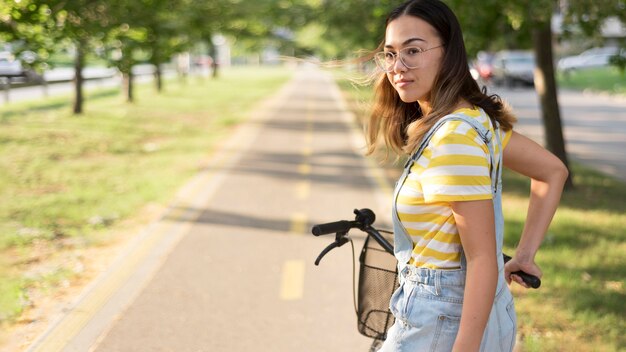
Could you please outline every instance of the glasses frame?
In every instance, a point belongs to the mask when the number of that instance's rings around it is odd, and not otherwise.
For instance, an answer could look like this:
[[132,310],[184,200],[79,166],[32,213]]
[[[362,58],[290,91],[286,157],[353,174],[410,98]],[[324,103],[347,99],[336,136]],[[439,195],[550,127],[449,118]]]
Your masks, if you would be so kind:
[[[417,55],[420,55],[428,51],[445,46],[445,44],[440,45],[424,49],[417,47],[407,47],[399,50],[398,53],[395,53],[387,51],[381,51],[374,54],[374,60],[377,66],[383,71],[387,73],[393,72],[397,63],[398,58],[400,58],[400,63],[408,69],[414,69],[419,67],[421,65],[411,66],[407,65],[403,59],[402,52],[411,49],[419,49]],[[392,64],[387,66],[387,68],[382,65],[385,60],[385,56],[389,54],[393,55],[394,59]]]

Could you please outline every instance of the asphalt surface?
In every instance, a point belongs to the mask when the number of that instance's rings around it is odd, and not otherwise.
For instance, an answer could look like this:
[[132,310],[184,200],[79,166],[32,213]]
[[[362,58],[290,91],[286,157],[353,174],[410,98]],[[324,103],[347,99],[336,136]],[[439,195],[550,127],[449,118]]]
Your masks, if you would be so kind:
[[[32,347],[32,351],[319,351],[367,351],[371,340],[358,334],[352,299],[352,256],[349,244],[331,252],[317,268],[313,263],[317,255],[335,237],[317,238],[310,234],[311,224],[353,218],[353,208],[371,207],[383,219],[388,213],[386,191],[377,184],[376,171],[362,156],[362,146],[336,86],[328,75],[314,68],[301,68],[292,81],[232,136],[203,172],[186,186],[160,222],[151,226],[98,282]],[[354,234],[357,252],[364,237]]]
[[[569,159],[591,167],[626,182],[626,116],[626,97],[601,95],[576,91],[561,90],[558,96],[564,136]],[[537,95],[533,88],[506,89],[495,87],[490,87],[493,91],[502,96],[513,108],[518,118],[518,123],[514,126],[517,131],[534,139],[539,143],[544,144],[544,129],[541,119],[541,114]]]

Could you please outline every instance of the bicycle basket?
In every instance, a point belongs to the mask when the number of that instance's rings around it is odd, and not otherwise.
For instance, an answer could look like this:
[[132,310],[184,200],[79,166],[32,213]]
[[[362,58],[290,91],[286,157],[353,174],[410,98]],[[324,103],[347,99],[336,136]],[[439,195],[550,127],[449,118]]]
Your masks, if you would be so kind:
[[370,240],[370,236],[367,237],[359,258],[360,265],[358,289],[358,307],[357,311],[358,325],[358,329],[361,334],[376,339],[385,340],[388,328],[394,323],[394,318],[389,309],[389,304],[391,296],[395,290],[399,285],[397,277],[397,262],[394,256],[385,251],[376,241]]

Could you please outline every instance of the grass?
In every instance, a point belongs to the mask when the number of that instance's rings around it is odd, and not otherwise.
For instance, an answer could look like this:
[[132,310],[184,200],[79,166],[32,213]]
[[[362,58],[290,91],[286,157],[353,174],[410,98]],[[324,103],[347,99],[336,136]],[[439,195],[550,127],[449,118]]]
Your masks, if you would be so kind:
[[[624,312],[626,308],[626,265],[623,260],[626,256],[626,184],[576,164],[573,171],[576,189],[565,193],[537,259],[545,274],[541,290],[514,289],[520,324],[519,334],[525,351],[622,351],[626,346]],[[527,206],[528,181],[523,177],[508,171],[504,176],[505,249],[512,252],[522,230]]]
[[237,68],[223,71],[218,80],[190,78],[186,83],[177,80],[166,82],[164,92],[157,95],[151,85],[137,86],[135,104],[127,104],[117,90],[101,90],[88,94],[83,116],[71,115],[71,96],[55,97],[40,101],[10,104],[0,109],[0,196],[3,200],[0,204],[0,322],[13,321],[28,304],[28,290],[35,285],[51,286],[76,275],[76,271],[61,264],[40,272],[27,272],[33,263],[39,264],[53,257],[55,252],[69,246],[85,246],[98,245],[105,234],[123,221],[136,215],[145,205],[166,203],[173,195],[177,188],[201,168],[201,161],[210,155],[212,148],[231,131],[233,126],[244,119],[256,103],[273,92],[290,77],[289,71],[277,68]]
[[596,68],[573,71],[567,74],[561,73],[557,74],[557,80],[559,87],[564,88],[580,90],[587,90],[599,92],[603,92],[611,94],[626,95],[626,72],[620,72],[617,67],[611,66],[608,67]]
[[[626,184],[581,165],[573,164],[575,189],[564,193],[560,206],[536,260],[544,272],[542,287],[537,290],[528,290],[518,287],[513,289],[518,317],[518,346],[522,352],[567,351],[626,351],[626,322],[623,315],[626,310],[626,208]],[[503,200],[505,223],[505,252],[513,253],[523,227],[528,201],[529,182],[525,177],[506,171],[503,176],[504,193]],[[337,74],[338,82],[358,117],[367,118],[367,104],[362,103],[371,98],[370,89],[352,84],[344,74]],[[387,173],[392,183],[399,176],[399,166],[387,165]]]

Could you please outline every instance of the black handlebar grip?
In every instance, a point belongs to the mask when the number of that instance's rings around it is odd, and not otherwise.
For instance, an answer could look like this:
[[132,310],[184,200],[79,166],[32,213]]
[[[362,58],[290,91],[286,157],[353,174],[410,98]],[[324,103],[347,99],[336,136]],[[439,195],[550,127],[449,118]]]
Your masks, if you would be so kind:
[[[512,274],[518,275],[526,284],[535,289],[539,288],[541,285],[541,279],[536,276],[527,273],[523,271],[515,271],[517,272],[512,272]],[[504,262],[505,263],[512,259],[511,257],[505,254],[503,254]]]
[[316,225],[312,227],[312,234],[316,236],[324,235],[334,233],[348,231],[353,227],[352,222],[345,220],[340,221],[328,223]]
[[537,277],[533,275],[527,273],[523,271],[517,271],[512,273],[513,274],[520,276],[520,277],[526,284],[535,289],[539,288],[541,285],[541,280]]

